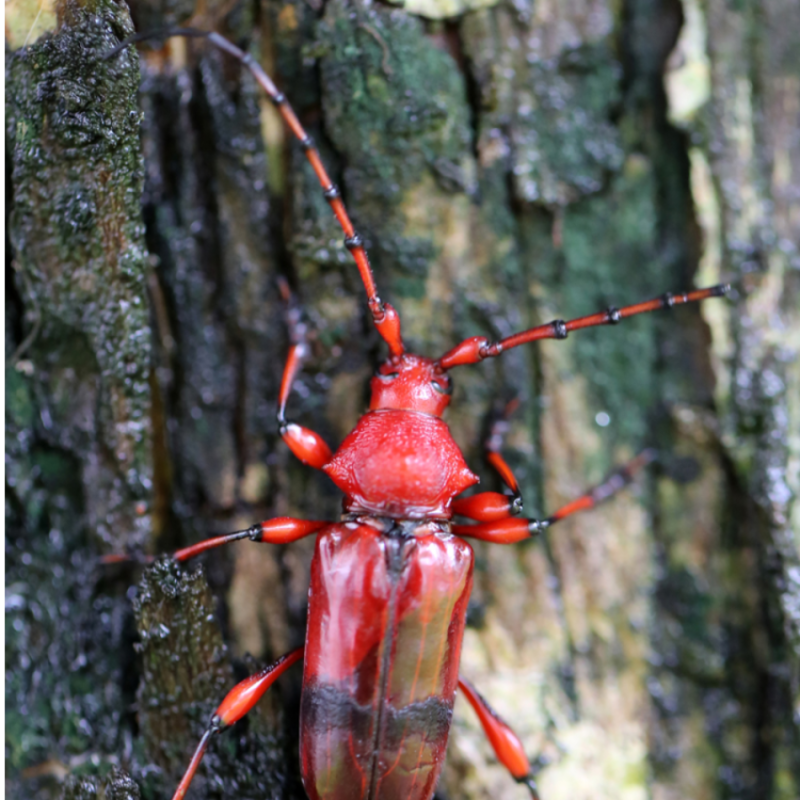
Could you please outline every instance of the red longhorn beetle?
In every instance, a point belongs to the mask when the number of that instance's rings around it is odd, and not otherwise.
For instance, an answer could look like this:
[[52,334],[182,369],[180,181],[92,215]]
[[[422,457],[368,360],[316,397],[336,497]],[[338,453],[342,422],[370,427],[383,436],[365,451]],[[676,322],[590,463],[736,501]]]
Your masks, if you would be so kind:
[[[326,473],[345,495],[340,522],[276,518],[178,550],[173,557],[182,562],[214,547],[244,539],[279,545],[315,534],[318,538],[311,568],[306,643],[234,687],[214,714],[172,799],[183,799],[212,736],[241,719],[284,671],[302,659],[304,668],[300,723],[302,779],[310,800],[430,800],[443,764],[456,692],[459,688],[476,712],[499,761],[538,798],[534,776],[520,740],[458,670],[468,600],[472,584],[473,552],[463,536],[505,545],[525,540],[573,513],[591,508],[620,490],[654,455],[648,449],[597,487],[543,520],[521,518],[522,501],[514,475],[491,439],[489,459],[512,494],[484,492],[457,500],[457,496],[478,482],[441,417],[451,398],[450,370],[497,356],[514,347],[542,339],[565,339],[570,331],[618,322],[630,316],[726,294],[728,285],[676,294],[567,321],[556,320],[493,342],[479,336],[466,339],[436,360],[405,352],[397,310],[380,300],[365,249],[313,144],[285,97],[251,56],[219,35],[185,28],[132,36],[104,57],[109,59],[132,43],[154,36],[202,37],[246,66],[269,97],[304,150],[343,232],[363,282],[373,323],[390,352],[372,380],[370,407],[334,454],[318,434],[285,418],[286,403],[307,348],[303,340],[291,345],[280,388],[278,418],[282,438],[301,462]],[[474,521],[470,524],[452,523],[455,515]]]

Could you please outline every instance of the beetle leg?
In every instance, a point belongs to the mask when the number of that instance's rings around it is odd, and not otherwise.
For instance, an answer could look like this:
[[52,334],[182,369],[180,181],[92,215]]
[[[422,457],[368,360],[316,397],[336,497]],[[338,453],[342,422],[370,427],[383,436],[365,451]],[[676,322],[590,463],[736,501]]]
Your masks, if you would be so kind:
[[303,463],[316,469],[321,469],[331,459],[332,451],[319,434],[305,427],[290,422],[281,424],[281,435],[293,454]]
[[518,501],[521,510],[522,499],[517,481],[510,467],[503,457],[501,452],[509,427],[509,418],[519,405],[519,399],[515,398],[506,404],[501,415],[496,418],[491,425],[489,435],[485,443],[487,454],[487,460],[513,494],[514,498]]
[[487,455],[487,459],[514,494],[510,495],[493,492],[483,492],[453,501],[452,506],[453,513],[480,522],[492,522],[512,519],[520,514],[523,509],[522,497],[515,478],[510,467],[498,450],[490,450]]
[[510,467],[501,454],[502,445],[509,426],[507,419],[519,404],[518,400],[512,400],[506,407],[502,415],[493,422],[485,445],[487,452],[487,460],[513,494],[509,495],[493,492],[483,492],[453,501],[452,509],[455,514],[480,522],[493,522],[519,516],[523,509],[522,498],[517,481]]
[[523,508],[522,497],[516,480],[510,467],[505,460],[499,450],[490,450],[487,455],[487,459],[500,475],[503,481],[511,490],[514,494],[509,495],[493,492],[483,492],[467,497],[454,500],[452,504],[452,509],[455,514],[480,522],[494,522],[502,520],[512,520],[522,512]]
[[[563,506],[544,520],[507,517],[472,525],[452,525],[452,532],[457,535],[474,538],[499,544],[510,544],[518,542],[542,532],[557,522],[580,511],[588,510],[609,499],[632,482],[636,473],[656,458],[656,452],[652,449],[646,449],[630,462],[612,473],[599,485],[593,488],[575,500]],[[482,496],[477,495],[466,500],[473,500]]]
[[179,561],[185,561],[203,552],[221,545],[247,538],[255,542],[275,544],[284,544],[295,541],[317,532],[331,522],[316,520],[304,520],[288,517],[278,517],[254,525],[245,530],[210,538],[175,552],[172,557]]
[[484,522],[472,525],[455,524],[451,526],[452,532],[458,536],[478,539],[495,544],[513,544],[532,537],[541,531],[545,526],[542,521],[509,517],[491,522]]
[[231,690],[217,709],[199,743],[187,769],[174,794],[172,800],[182,800],[185,795],[198,768],[212,736],[232,725],[247,714],[281,674],[303,657],[304,647],[299,647],[279,659],[272,665],[263,669],[239,683]]
[[292,385],[297,374],[308,351],[308,345],[304,339],[291,345],[282,378],[279,396],[279,406],[277,417],[282,437],[296,457],[304,463],[317,469],[321,469],[331,458],[332,453],[329,447],[319,435],[313,431],[286,420],[285,415],[285,410]]
[[454,500],[451,506],[453,513],[479,522],[492,522],[512,518],[521,511],[521,502],[515,503],[515,497],[496,492],[483,492]]
[[632,482],[637,472],[655,460],[657,453],[653,448],[647,448],[625,465],[611,473],[603,482],[575,500],[563,506],[542,522],[545,527],[549,526],[579,511],[588,510],[609,499],[626,487]]
[[[208,550],[230,543],[246,539],[261,543],[284,544],[295,541],[317,532],[330,523],[326,521],[312,520],[304,520],[288,517],[278,517],[254,525],[244,530],[212,537],[176,551],[170,556],[180,562],[188,560]],[[131,560],[130,556],[114,554],[101,557],[101,563],[112,564]],[[147,561],[155,560],[151,555]]]
[[521,740],[488,704],[471,683],[459,675],[458,686],[477,714],[486,735],[498,759],[506,768],[517,782],[525,784],[531,792],[533,800],[539,800],[539,796],[530,762],[525,753]]

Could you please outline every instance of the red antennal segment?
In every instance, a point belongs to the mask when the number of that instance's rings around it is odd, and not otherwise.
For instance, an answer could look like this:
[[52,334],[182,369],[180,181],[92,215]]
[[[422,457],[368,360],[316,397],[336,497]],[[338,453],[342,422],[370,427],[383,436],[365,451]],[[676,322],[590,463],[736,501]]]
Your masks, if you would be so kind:
[[205,38],[214,46],[235,58],[248,69],[276,107],[291,131],[300,143],[313,170],[323,190],[324,195],[345,235],[344,243],[354,258],[367,294],[367,302],[376,328],[389,347],[392,356],[402,356],[405,350],[400,333],[400,319],[396,311],[391,305],[383,303],[377,293],[377,288],[362,238],[355,229],[347,213],[338,188],[330,179],[312,139],[304,129],[284,94],[280,92],[272,80],[252,56],[215,32],[208,32],[190,28],[169,28],[164,30],[133,35],[104,55],[102,60],[108,60],[133,43],[149,39],[174,37]]
[[476,363],[486,358],[498,356],[505,351],[523,344],[543,339],[565,339],[570,331],[608,324],[617,324],[623,319],[640,314],[715,297],[724,296],[731,290],[729,284],[724,284],[681,294],[665,294],[658,298],[621,308],[610,307],[604,311],[567,321],[559,320],[521,332],[491,344],[486,337],[475,336],[463,341],[439,359],[438,364],[442,370],[448,370],[454,367]]

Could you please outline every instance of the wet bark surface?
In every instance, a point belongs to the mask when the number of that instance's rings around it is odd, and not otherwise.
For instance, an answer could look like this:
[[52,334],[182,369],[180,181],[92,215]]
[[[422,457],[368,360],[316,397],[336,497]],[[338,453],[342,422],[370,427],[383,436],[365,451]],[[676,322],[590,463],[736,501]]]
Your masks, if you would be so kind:
[[[485,488],[501,488],[481,456],[491,416],[516,397],[506,448],[531,516],[547,514],[646,446],[657,446],[661,460],[632,489],[596,511],[559,523],[544,540],[515,547],[476,547],[476,575],[461,668],[546,765],[539,776],[543,798],[795,798],[800,792],[800,524],[794,499],[800,483],[799,112],[798,11],[789,0],[737,4],[658,1],[499,4],[448,18],[446,5],[426,4],[426,20],[397,7],[338,0],[309,4],[266,0],[261,4],[208,6],[194,22],[240,41],[275,76],[320,148],[370,253],[381,294],[398,308],[409,348],[436,356],[467,335],[501,337],[531,325],[721,281],[734,282],[733,296],[511,351],[498,360],[458,370],[449,424]],[[212,711],[233,683],[302,642],[311,541],[276,548],[240,543],[187,566],[101,566],[106,553],[157,554],[276,515],[337,519],[340,500],[330,482],[295,462],[278,436],[274,407],[289,337],[278,278],[289,280],[310,331],[312,355],[290,400],[290,416],[336,445],[352,428],[366,403],[365,383],[384,350],[368,322],[359,278],[312,172],[248,73],[196,40],[96,59],[135,28],[125,7],[103,0],[57,6],[57,31],[12,43],[7,63],[8,247],[6,324],[7,794],[32,798],[169,798]],[[212,744],[190,797],[303,798],[296,757],[300,670],[281,679],[247,720]],[[496,762],[471,712],[459,698],[439,798],[527,797]],[[137,3],[130,9],[137,30],[186,23],[194,5]]]

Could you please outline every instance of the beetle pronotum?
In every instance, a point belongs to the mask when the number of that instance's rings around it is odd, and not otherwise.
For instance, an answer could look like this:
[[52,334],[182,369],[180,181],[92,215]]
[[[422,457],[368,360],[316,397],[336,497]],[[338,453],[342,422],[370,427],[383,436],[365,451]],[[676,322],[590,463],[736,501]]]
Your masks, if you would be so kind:
[[[500,763],[538,798],[533,771],[519,739],[458,671],[473,565],[472,550],[462,537],[509,545],[535,536],[559,521],[611,497],[654,457],[648,449],[593,489],[541,520],[523,518],[521,496],[514,474],[500,453],[498,437],[490,437],[489,460],[511,493],[483,492],[462,499],[459,495],[477,482],[441,417],[452,395],[449,371],[500,356],[511,349],[542,339],[564,339],[574,330],[620,323],[628,317],[725,295],[725,285],[673,294],[568,320],[557,320],[491,341],[484,336],[471,336],[435,359],[409,354],[402,339],[398,312],[380,298],[362,238],[355,229],[314,144],[287,101],[258,63],[247,53],[218,34],[176,28],[157,35],[201,37],[245,66],[275,105],[289,130],[298,139],[340,226],[360,276],[373,324],[389,351],[372,381],[370,408],[335,453],[316,432],[288,420],[284,412],[308,346],[299,332],[288,353],[278,400],[277,418],[282,438],[302,463],[325,472],[345,495],[340,522],[279,517],[181,549],[173,555],[180,562],[221,545],[240,540],[279,544],[317,535],[312,571],[306,644],[235,686],[217,709],[172,799],[179,800],[185,795],[212,736],[242,718],[281,674],[302,659],[305,671],[301,716],[301,761],[304,786],[311,799],[430,800],[442,766],[457,688],[473,707]],[[144,35],[132,37],[104,57],[111,58]],[[470,523],[453,523],[453,516],[465,517]]]

